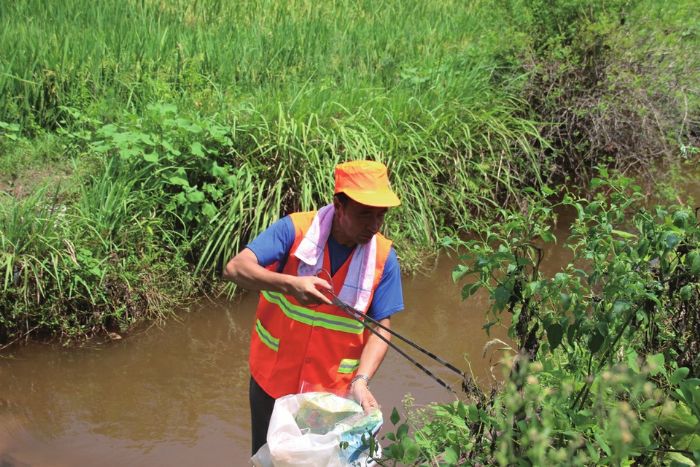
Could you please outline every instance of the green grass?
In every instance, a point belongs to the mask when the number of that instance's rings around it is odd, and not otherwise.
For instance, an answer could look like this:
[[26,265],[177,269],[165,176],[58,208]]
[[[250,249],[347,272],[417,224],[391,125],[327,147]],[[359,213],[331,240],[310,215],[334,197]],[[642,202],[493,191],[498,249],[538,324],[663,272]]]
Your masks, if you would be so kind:
[[154,214],[158,198],[134,186],[143,178],[137,173],[120,172],[113,164],[105,164],[100,175],[88,178],[84,187],[77,194],[77,201],[66,204],[65,193],[44,186],[22,200],[3,193],[0,203],[0,273],[2,279],[0,302],[0,341],[5,342],[30,334],[52,335],[68,339],[89,337],[106,330],[120,331],[143,319],[158,320],[173,313],[173,306],[194,291],[189,267],[181,254],[186,243],[168,226]]
[[[675,140],[694,150],[696,143],[687,139],[697,127],[697,93],[692,94],[694,74],[685,72],[698,31],[691,21],[692,2],[682,2],[672,11],[660,0],[641,0],[633,3],[607,2],[437,1],[331,2],[120,0],[47,2],[3,2],[0,15],[0,174],[3,254],[6,278],[0,302],[14,310],[8,333],[25,333],[37,326],[50,332],[84,335],[129,324],[144,316],[157,316],[170,304],[186,297],[203,278],[216,280],[221,267],[255,235],[284,213],[317,208],[331,199],[333,167],[342,160],[365,158],[385,161],[403,205],[388,214],[385,232],[395,240],[404,271],[416,270],[424,256],[433,256],[443,235],[465,233],[475,219],[491,217],[498,207],[523,203],[523,189],[545,185],[563,175],[562,147],[546,134],[567,135],[555,124],[560,114],[575,122],[601,111],[601,123],[616,122],[602,108],[649,88],[656,107],[631,101],[625,108],[647,123],[656,108],[665,107],[663,130],[650,133],[661,146],[670,147],[664,130],[681,127]],[[618,80],[589,81],[583,56],[619,40],[626,50],[599,55],[619,66],[605,68]],[[562,138],[572,150],[571,167],[589,164],[581,156],[587,135]],[[659,58],[664,74],[626,75],[648,56]],[[617,101],[600,99],[600,89],[621,84],[625,90]],[[571,69],[580,73],[581,81],[566,81]],[[584,103],[574,109],[557,107],[560,102]],[[627,14],[628,25],[620,26],[620,12]],[[546,97],[546,113],[535,104]],[[576,99],[558,99],[566,91]]]
[[[218,108],[252,108],[267,115],[277,110],[278,101],[294,115],[306,105],[329,118],[343,108],[353,109],[388,98],[410,112],[410,96],[429,96],[439,102],[478,97],[471,75],[487,76],[492,68],[496,32],[480,1],[470,5],[457,1],[423,2],[412,1],[364,2],[338,1],[315,4],[305,1],[278,2],[274,1],[227,2],[204,0],[199,2],[106,0],[98,2],[75,0],[59,3],[32,0],[6,4],[0,13],[0,42],[3,52],[0,62],[0,120],[30,122],[41,125],[55,125],[61,118],[60,104],[82,108],[94,104],[98,111],[109,115],[111,105],[132,110],[143,108],[143,103],[186,95],[196,103]],[[400,115],[402,109],[394,107],[392,114]]]
[[[697,159],[700,122],[697,2],[654,0],[522,0],[248,1],[198,0],[0,1],[0,351],[6,343],[28,336],[45,335],[78,340],[111,331],[122,332],[141,321],[162,319],[193,295],[212,289],[232,293],[217,280],[221,269],[251,238],[284,213],[317,208],[331,199],[333,167],[347,159],[370,158],[385,162],[402,205],[388,213],[385,231],[395,242],[404,272],[416,269],[424,258],[435,254],[445,234],[457,237],[483,225],[493,254],[477,254],[484,286],[500,277],[508,280],[492,286],[496,310],[522,304],[515,332],[523,339],[529,318],[541,352],[563,343],[564,329],[580,317],[580,333],[565,333],[577,376],[564,391],[545,392],[548,373],[561,390],[562,373],[547,363],[537,371],[545,384],[512,380],[506,393],[482,400],[477,408],[455,405],[454,420],[476,431],[456,433],[447,407],[448,423],[427,425],[429,437],[421,441],[427,459],[482,461],[489,464],[527,458],[560,461],[584,455],[570,428],[555,440],[542,436],[536,452],[527,448],[532,433],[508,437],[520,424],[514,414],[526,414],[546,431],[563,420],[579,423],[593,463],[605,457],[623,461],[632,444],[616,444],[620,430],[613,403],[623,399],[629,408],[646,383],[639,378],[608,388],[590,375],[595,341],[609,342],[601,359],[617,359],[631,342],[611,341],[630,291],[649,303],[649,280],[631,279],[653,265],[634,239],[625,244],[607,224],[624,221],[624,210],[612,207],[600,216],[605,228],[596,233],[590,217],[581,224],[592,243],[573,247],[588,260],[613,261],[596,269],[587,282],[597,290],[578,294],[582,270],[571,276],[573,289],[563,294],[564,273],[554,276],[551,293],[535,293],[547,284],[515,257],[506,265],[510,243],[515,252],[533,249],[532,238],[549,239],[549,206],[528,199],[535,192],[558,196],[549,186],[556,179],[579,184],[599,162],[631,170],[654,166],[661,157]],[[666,253],[690,215],[658,211],[660,223],[654,239]],[[685,345],[683,358],[697,367],[692,328],[667,335],[669,343]],[[589,389],[607,397],[590,421],[583,415]],[[697,279],[697,241],[677,267]],[[415,456],[405,438],[386,451],[401,462]],[[682,300],[697,299],[698,287],[673,280]],[[674,442],[654,444],[640,462],[652,460],[659,446],[684,447]],[[609,192],[584,209],[591,216],[611,197]],[[609,294],[589,311],[580,307],[599,292]],[[647,319],[639,328],[683,321]],[[530,388],[533,411],[524,405],[522,388]],[[548,307],[557,304],[560,297],[563,311],[556,316]],[[575,388],[580,408],[569,408]],[[553,441],[573,450],[552,451]],[[472,282],[462,291],[465,296],[477,290]],[[669,289],[668,300],[682,305]],[[669,266],[663,253],[660,268]],[[597,287],[601,279],[613,287]]]

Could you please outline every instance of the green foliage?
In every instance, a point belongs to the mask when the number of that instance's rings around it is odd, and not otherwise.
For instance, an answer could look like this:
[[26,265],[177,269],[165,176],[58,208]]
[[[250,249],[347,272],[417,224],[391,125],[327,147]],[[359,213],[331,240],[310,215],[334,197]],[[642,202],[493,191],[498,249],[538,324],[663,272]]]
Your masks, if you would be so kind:
[[670,9],[663,1],[602,1],[582,2],[574,1],[529,2],[519,23],[536,40],[524,63],[530,74],[522,92],[535,118],[542,123],[540,130],[554,152],[556,163],[553,168],[559,178],[588,181],[593,175],[592,168],[602,163],[623,170],[652,170],[654,165],[678,158],[678,146],[692,148],[699,144],[694,130],[700,109],[697,90],[700,84],[698,55],[694,52],[700,45],[696,24],[687,20],[698,12],[694,2],[678,2]]
[[[515,197],[517,188],[525,183],[525,177],[539,180],[538,164],[529,158],[503,169],[497,177],[489,172],[503,154],[521,154],[528,158],[535,157],[533,149],[526,140],[537,137],[528,121],[516,119],[506,120],[508,108],[493,108],[490,113],[502,112],[502,116],[495,117],[477,109],[465,112],[456,108],[437,117],[429,113],[424,116],[429,127],[398,122],[379,123],[364,112],[344,117],[348,122],[325,128],[316,114],[302,122],[280,111],[273,122],[261,116],[231,115],[232,122],[227,127],[215,120],[177,111],[173,104],[150,105],[146,116],[125,115],[121,123],[82,122],[79,111],[72,110],[73,121],[62,131],[77,149],[109,158],[124,172],[140,174],[138,187],[165,194],[159,210],[174,219],[187,237],[195,241],[193,255],[199,258],[198,267],[206,271],[216,270],[242,247],[245,241],[282,214],[296,210],[311,210],[329,201],[332,193],[332,171],[337,163],[348,158],[348,152],[373,157],[381,153],[391,172],[394,186],[404,204],[389,216],[387,229],[400,243],[435,249],[433,242],[449,226],[466,226],[474,213],[491,209],[495,199]],[[438,139],[439,135],[459,130],[465,133],[483,125],[481,136],[459,141]],[[475,208],[471,212],[461,209],[465,199]],[[518,135],[522,142],[510,148],[512,135]],[[486,132],[492,137],[488,142],[482,139]],[[463,153],[471,154],[465,161]]]
[[[10,211],[38,186],[36,179],[63,183],[56,202],[82,221],[67,232],[67,238],[92,238],[100,248],[92,253],[99,264],[108,264],[113,251],[139,265],[144,252],[196,269],[196,277],[216,278],[224,263],[272,220],[291,211],[314,209],[330,200],[332,167],[340,161],[366,157],[386,162],[403,205],[388,214],[386,232],[395,240],[404,270],[415,270],[426,257],[435,256],[437,240],[448,233],[463,234],[475,220],[527,200],[527,187],[541,188],[563,177],[587,181],[596,163],[647,168],[659,154],[677,154],[690,160],[697,151],[697,27],[692,21],[694,3],[684,0],[669,8],[655,0],[590,2],[456,1],[325,2],[251,0],[242,4],[205,0],[191,4],[175,0],[130,2],[69,0],[59,6],[31,0],[9,3],[0,13],[0,187],[18,198],[4,202]],[[551,232],[525,232],[523,243],[497,261],[515,264],[511,279],[492,287],[482,279],[463,287],[465,299],[481,287],[489,288],[500,308],[510,309],[519,293],[538,294],[555,290],[532,279],[521,292],[514,277],[537,262],[537,251],[526,244],[528,236],[550,241]],[[569,324],[550,319],[542,329],[554,347],[568,346]],[[141,228],[156,232],[148,248],[133,250],[130,242]],[[588,344],[605,353],[609,343],[599,328]],[[678,283],[679,296],[691,301],[697,292],[692,285]],[[551,212],[532,212],[529,220],[539,226]],[[73,160],[71,181],[66,170],[52,170]],[[580,305],[572,294],[565,294],[572,311]],[[101,274],[88,284],[104,284]],[[514,334],[532,331],[523,325]]]
[[3,279],[0,296],[0,341],[4,342],[33,333],[61,336],[68,339],[81,338],[105,331],[120,331],[143,319],[159,319],[172,311],[171,306],[192,291],[191,279],[186,277],[188,267],[182,256],[183,244],[153,211],[155,205],[151,193],[137,189],[138,173],[120,173],[109,163],[100,177],[93,177],[81,191],[79,202],[65,205],[58,191],[37,190],[32,196],[19,200],[5,194],[0,202],[0,269]]
[[[663,378],[659,384],[650,381],[651,364],[639,369],[618,365],[593,377],[592,403],[584,409],[571,409],[571,400],[575,395],[577,380],[554,361],[526,363],[520,365],[507,376],[504,385],[497,394],[475,403],[458,401],[429,407],[418,416],[411,414],[406,422],[417,427],[414,433],[400,438],[399,430],[386,436],[392,443],[385,448],[386,458],[412,465],[428,461],[442,465],[543,465],[549,463],[557,465],[619,465],[636,461],[644,464],[670,462],[676,454],[666,453],[671,446],[693,460],[698,420],[679,402],[669,400],[666,392],[679,387]],[[404,440],[407,436],[418,446],[419,456],[407,457],[401,445],[414,445]],[[686,382],[697,392],[699,380]],[[409,433],[405,427],[401,432]]]
[[[528,140],[537,138],[532,126],[527,120],[509,117],[517,103],[504,102],[488,111],[477,106],[467,111],[456,105],[439,113],[421,108],[416,122],[391,121],[389,113],[381,123],[369,108],[340,116],[334,125],[324,125],[318,114],[301,121],[280,109],[274,120],[243,111],[228,116],[229,123],[194,112],[181,112],[172,104],[150,104],[142,116],[124,113],[118,122],[107,123],[84,114],[81,110],[63,106],[59,131],[64,151],[73,157],[78,189],[60,196],[68,198],[67,209],[84,222],[71,227],[70,237],[93,238],[99,247],[93,257],[104,262],[115,252],[129,257],[139,230],[159,228],[160,239],[154,239],[154,249],[159,245],[196,267],[197,276],[217,277],[222,267],[246,242],[280,216],[291,211],[315,209],[331,200],[333,167],[339,162],[354,157],[382,158],[387,164],[403,206],[388,216],[386,229],[403,250],[402,259],[418,256],[417,251],[435,252],[434,240],[450,227],[467,225],[474,214],[487,211],[499,199],[515,199],[518,187],[540,178],[535,152]],[[514,162],[493,171],[505,154],[511,154]],[[472,137],[458,140],[442,137],[456,131]],[[104,286],[103,273],[83,282]],[[84,286],[90,308],[97,305],[89,286]],[[465,199],[474,207],[471,212],[463,210]],[[419,261],[403,263],[406,271]]]
[[[591,183],[591,200],[567,194],[554,206],[545,199],[554,193],[548,189],[539,198],[534,191],[522,211],[501,210],[498,223],[479,223],[480,240],[447,242],[467,250],[453,276],[456,281],[467,281],[462,296],[469,297],[478,286],[486,289],[491,297],[491,322],[506,321],[519,352],[504,364],[505,386],[488,396],[475,389],[471,395],[475,402],[435,406],[429,415],[414,421],[414,436],[421,453],[408,461],[435,460],[448,463],[519,464],[570,463],[574,465],[618,465],[628,463],[691,462],[697,456],[700,401],[700,368],[698,358],[700,322],[696,310],[700,308],[700,279],[695,266],[700,250],[700,227],[692,212],[682,208],[654,207],[651,211],[640,206],[644,200],[633,180],[601,169]],[[548,228],[555,212],[570,210],[576,216],[565,244],[573,258],[562,270],[546,275],[541,267],[541,242],[555,241]],[[387,438],[394,442],[386,451],[389,458],[407,462],[396,432]]]
[[212,219],[217,213],[214,203],[222,198],[225,189],[236,188],[235,178],[231,173],[231,167],[225,164],[220,167],[221,158],[214,155],[229,152],[232,144],[224,127],[210,121],[178,117],[176,108],[171,105],[151,105],[146,117],[128,121],[124,125],[110,124],[102,126],[95,132],[89,147],[98,154],[103,154],[120,167],[119,171],[135,174],[139,189],[153,189],[157,196],[163,193],[168,196],[164,201],[166,211],[177,215],[184,228],[196,228]]
[[272,117],[281,101],[293,115],[304,108],[326,109],[321,113],[330,118],[340,109],[354,110],[368,102],[376,103],[389,98],[398,115],[408,99],[423,96],[418,101],[432,107],[448,103],[458,97],[478,97],[472,76],[488,80],[491,66],[488,59],[496,51],[498,26],[504,22],[479,5],[469,6],[450,0],[429,3],[393,1],[387,3],[342,1],[312,5],[303,1],[279,2],[267,0],[249,0],[238,4],[205,0],[192,5],[174,0],[133,2],[103,1],[98,5],[82,0],[68,0],[59,7],[35,0],[10,4],[0,12],[0,43],[5,52],[0,60],[0,120],[20,122],[26,127],[54,128],[66,114],[61,106],[79,108],[107,119],[127,109],[139,113],[152,101],[174,101],[207,112],[246,109]]

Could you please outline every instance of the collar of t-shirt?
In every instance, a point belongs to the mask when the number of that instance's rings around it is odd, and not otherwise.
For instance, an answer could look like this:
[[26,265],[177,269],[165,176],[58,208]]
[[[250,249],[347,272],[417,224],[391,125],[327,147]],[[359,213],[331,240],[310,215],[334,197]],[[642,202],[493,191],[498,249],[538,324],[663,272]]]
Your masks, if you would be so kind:
[[333,276],[343,265],[355,248],[354,246],[350,247],[340,244],[334,239],[332,235],[329,235],[327,244],[330,256],[331,268],[331,275]]

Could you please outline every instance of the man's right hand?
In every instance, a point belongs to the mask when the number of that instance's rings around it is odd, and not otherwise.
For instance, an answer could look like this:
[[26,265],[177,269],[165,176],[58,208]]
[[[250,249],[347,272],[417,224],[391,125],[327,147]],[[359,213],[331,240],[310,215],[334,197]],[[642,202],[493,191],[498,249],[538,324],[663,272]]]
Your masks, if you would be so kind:
[[332,304],[331,300],[320,290],[332,291],[331,285],[325,280],[315,276],[305,276],[303,277],[289,276],[291,278],[290,283],[291,290],[289,291],[290,295],[294,296],[301,304],[305,305]]
[[305,305],[332,304],[331,300],[321,290],[329,291],[333,289],[326,280],[316,276],[309,276],[299,277],[271,271],[259,265],[256,255],[249,249],[245,248],[228,263],[222,275],[224,279],[230,280],[241,286],[250,290],[268,290],[285,293],[293,296],[301,303]]

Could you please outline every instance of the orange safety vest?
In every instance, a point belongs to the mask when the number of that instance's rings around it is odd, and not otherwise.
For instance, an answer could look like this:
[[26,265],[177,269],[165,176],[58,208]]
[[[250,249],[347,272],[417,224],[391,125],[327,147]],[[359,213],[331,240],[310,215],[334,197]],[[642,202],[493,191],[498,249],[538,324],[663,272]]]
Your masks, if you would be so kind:
[[[294,297],[277,292],[261,291],[251,338],[249,363],[251,375],[264,391],[274,398],[301,392],[321,390],[343,394],[346,390],[359,365],[359,361],[368,333],[362,324],[338,307],[330,305],[303,306]],[[316,212],[305,212],[290,215],[295,231],[295,239],[282,273],[296,276],[300,260],[293,255],[311,224]],[[392,242],[377,233],[376,261],[372,297],[380,281]],[[352,257],[351,254],[331,279],[334,291],[341,291]],[[324,245],[323,267],[327,272],[331,270],[328,246]],[[279,264],[275,263],[267,268],[276,271]],[[367,309],[358,310],[366,314]]]

